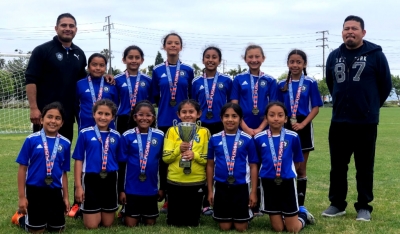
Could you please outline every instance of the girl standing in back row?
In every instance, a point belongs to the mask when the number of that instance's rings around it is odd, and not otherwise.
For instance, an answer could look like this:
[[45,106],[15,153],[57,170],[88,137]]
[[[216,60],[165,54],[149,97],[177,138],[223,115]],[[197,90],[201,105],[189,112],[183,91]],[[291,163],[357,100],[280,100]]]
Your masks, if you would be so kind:
[[[191,94],[190,94],[192,82],[194,76],[194,72],[192,67],[180,61],[179,56],[180,51],[182,50],[183,44],[181,36],[176,33],[170,33],[166,35],[162,41],[163,47],[167,54],[167,58],[165,62],[154,67],[152,74],[152,91],[154,102],[158,105],[157,126],[164,134],[173,124],[173,120],[179,120],[177,115],[179,103],[190,98]],[[162,213],[167,213],[168,207],[168,196],[166,196],[166,201],[161,210]],[[166,170],[167,166],[165,163],[160,166],[161,173],[166,176],[167,172]],[[164,185],[160,185],[162,190],[165,190]]]
[[277,100],[276,93],[277,86],[276,81],[273,77],[261,72],[260,67],[265,60],[265,56],[262,48],[257,45],[251,45],[246,48],[244,58],[245,61],[249,67],[249,71],[244,72],[236,76],[233,81],[233,87],[231,95],[231,99],[233,103],[238,103],[243,110],[243,120],[240,126],[243,131],[252,136],[264,130],[267,125],[266,120],[263,115],[265,108],[270,101]]
[[303,51],[295,49],[290,52],[288,56],[287,63],[289,71],[286,81],[281,81],[278,86],[278,97],[279,101],[283,102],[289,113],[289,121],[286,122],[285,127],[287,129],[295,131],[299,136],[301,144],[304,161],[300,163],[297,171],[297,186],[298,200],[300,208],[306,211],[312,217],[311,222],[313,223],[314,218],[307,210],[304,206],[304,203],[306,194],[307,180],[306,167],[310,151],[314,151],[313,130],[312,121],[319,112],[319,107],[323,105],[320,93],[319,94],[318,85],[316,80],[307,76],[306,68],[307,64],[307,56]]
[[192,97],[199,102],[202,112],[200,119],[203,127],[205,127],[209,129],[212,135],[223,130],[223,125],[219,113],[223,105],[230,101],[230,93],[232,86],[232,81],[230,77],[217,71],[217,69],[221,62],[222,58],[221,50],[213,45],[204,50],[203,55],[203,63],[205,67],[203,71],[203,75],[197,77],[193,80],[192,91]]
[[[119,104],[116,121],[116,128],[119,133],[122,134],[129,129],[137,126],[136,122],[129,118],[130,113],[135,107],[138,102],[142,100],[147,100],[151,101],[152,96],[151,93],[151,78],[145,74],[140,72],[139,68],[144,61],[144,54],[141,48],[137,46],[133,45],[128,47],[124,50],[123,57],[123,61],[126,66],[126,71],[115,76],[116,85],[119,95],[120,102]],[[132,126],[129,126],[129,123],[132,123]]]

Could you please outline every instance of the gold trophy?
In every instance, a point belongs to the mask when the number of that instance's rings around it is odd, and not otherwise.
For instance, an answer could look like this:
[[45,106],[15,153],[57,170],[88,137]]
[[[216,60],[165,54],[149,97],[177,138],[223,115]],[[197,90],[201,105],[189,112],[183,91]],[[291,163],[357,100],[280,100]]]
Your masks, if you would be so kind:
[[[179,136],[182,141],[190,143],[189,142],[193,141],[201,124],[201,122],[197,120],[197,123],[186,122],[182,122],[178,123],[178,122],[175,118],[173,121],[174,129]],[[179,167],[183,168],[184,175],[185,174],[190,174],[191,172],[191,164],[192,164],[191,160],[181,159],[179,163]]]

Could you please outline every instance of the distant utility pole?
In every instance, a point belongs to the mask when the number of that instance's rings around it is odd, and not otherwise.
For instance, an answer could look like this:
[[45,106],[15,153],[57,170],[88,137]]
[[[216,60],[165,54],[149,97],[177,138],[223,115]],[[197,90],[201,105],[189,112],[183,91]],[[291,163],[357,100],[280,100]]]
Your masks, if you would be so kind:
[[103,26],[103,31],[108,30],[109,47],[109,67],[108,74],[112,74],[112,66],[111,62],[112,58],[111,45],[111,31],[110,33],[111,27],[114,28],[114,25],[112,24],[110,24],[110,17],[112,16],[108,16],[106,17],[105,18],[105,22],[108,22],[108,24]]
[[222,68],[224,74],[225,72],[225,70],[226,60],[222,60]]
[[325,41],[328,41],[328,38],[324,36],[326,35],[324,34],[329,34],[329,31],[327,30],[323,30],[325,31],[319,31],[315,33],[322,33],[323,37],[321,38],[316,39],[318,42],[318,40],[322,40],[322,45],[318,45],[315,47],[322,47],[323,49],[323,61],[322,66],[321,65],[317,65],[317,67],[321,67],[322,67],[322,73],[323,71],[322,76],[324,79],[325,75],[325,47],[329,48],[329,47],[326,43],[325,45]]

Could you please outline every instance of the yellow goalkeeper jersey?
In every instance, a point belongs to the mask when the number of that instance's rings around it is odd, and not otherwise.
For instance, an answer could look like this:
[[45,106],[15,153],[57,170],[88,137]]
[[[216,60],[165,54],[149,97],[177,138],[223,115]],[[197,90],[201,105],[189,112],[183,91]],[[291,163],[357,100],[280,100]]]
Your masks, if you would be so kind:
[[180,145],[182,141],[177,133],[178,130],[177,127],[172,127],[168,129],[164,140],[163,157],[163,161],[168,164],[168,172],[167,179],[169,183],[180,185],[193,185],[204,184],[206,180],[206,172],[205,168],[207,161],[208,142],[211,134],[207,128],[202,127],[198,127],[198,130],[192,145],[192,150],[194,154],[194,157],[192,161],[191,170],[191,174],[184,174],[183,170],[184,168],[179,167],[179,163],[181,159]]

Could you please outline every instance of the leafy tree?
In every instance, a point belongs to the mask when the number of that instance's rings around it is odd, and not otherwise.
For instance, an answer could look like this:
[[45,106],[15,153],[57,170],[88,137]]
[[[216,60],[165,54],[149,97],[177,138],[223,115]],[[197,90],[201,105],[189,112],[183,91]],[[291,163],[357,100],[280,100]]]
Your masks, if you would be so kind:
[[2,69],[5,65],[5,59],[1,58],[0,59],[0,69]]
[[247,70],[245,67],[243,70],[239,64],[237,69],[231,69],[225,73],[231,76],[233,78],[237,75],[243,72],[247,71]]
[[158,50],[157,55],[155,59],[155,65],[156,65],[160,64],[164,62],[164,60],[160,52]]
[[154,66],[155,65],[149,65],[148,67],[148,71],[147,76],[148,74],[151,78],[152,75],[152,73]]
[[140,69],[140,72],[144,74],[147,74],[147,68],[142,68],[144,69]]
[[282,73],[277,79],[278,81],[285,80],[287,79],[288,75],[287,71],[286,73]]
[[392,93],[393,93],[397,96],[399,104],[400,102],[400,76],[398,75],[394,76],[396,75],[391,75],[392,81],[392,85],[393,89]]
[[0,88],[1,86],[0,93],[0,100],[3,104],[4,107],[4,102],[12,97],[13,94],[15,94],[14,89],[14,82],[12,78],[12,73],[4,70],[0,70]]
[[322,78],[324,79],[318,81],[318,89],[320,93],[322,100],[324,103],[324,99],[327,95],[328,97],[330,102],[330,95],[328,87],[326,82],[326,78]]
[[111,60],[110,59],[110,53],[108,49],[103,49],[100,53],[106,57],[107,61]]
[[202,71],[202,69],[195,63],[194,62],[192,66],[194,69],[194,76],[196,77],[201,75]]
[[23,93],[17,97],[16,98],[22,99],[25,95],[25,71],[27,67],[29,59],[30,58],[24,57],[19,57],[9,61],[4,65],[4,70],[10,73],[11,73],[11,77],[13,81],[14,92],[13,93],[15,94],[20,93],[21,89]]
[[115,67],[113,68],[112,69],[112,75],[115,76],[123,72],[119,69]]

